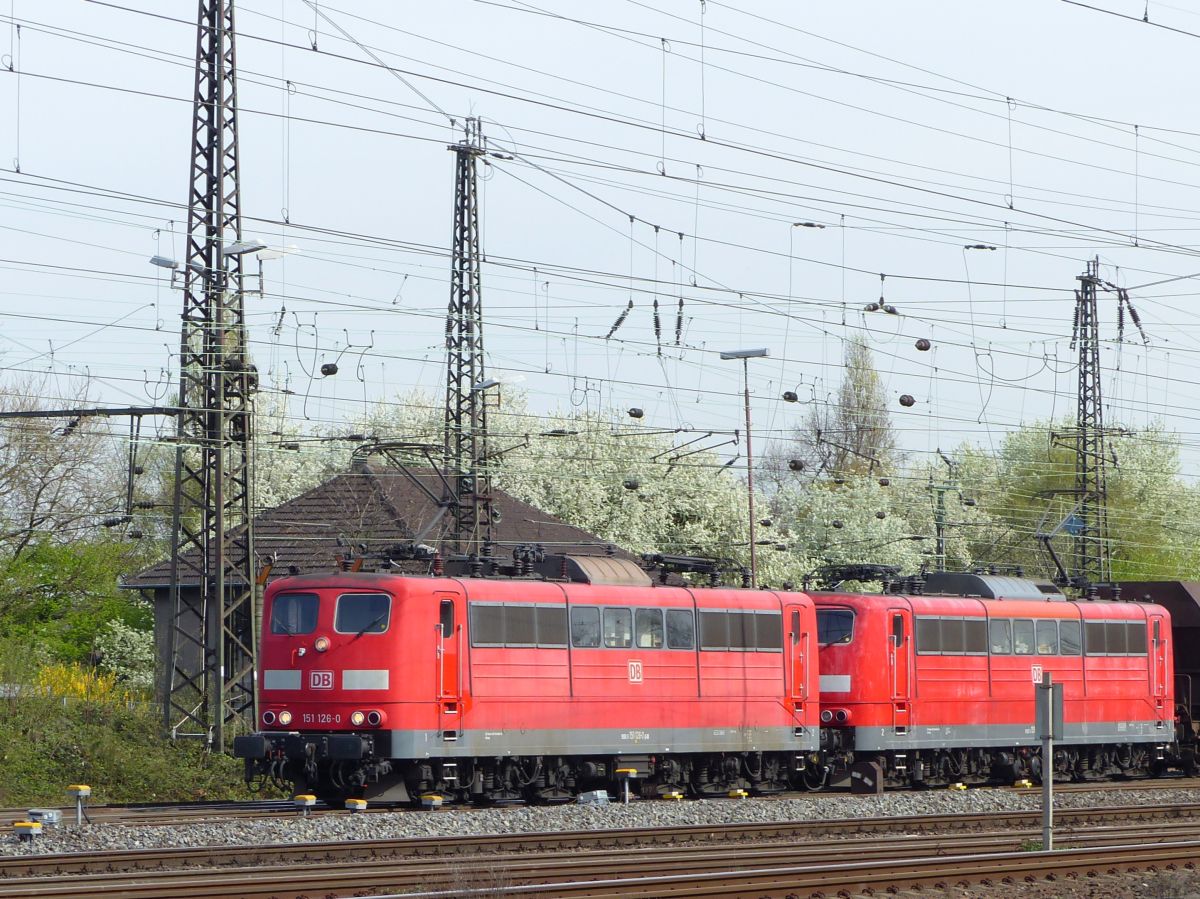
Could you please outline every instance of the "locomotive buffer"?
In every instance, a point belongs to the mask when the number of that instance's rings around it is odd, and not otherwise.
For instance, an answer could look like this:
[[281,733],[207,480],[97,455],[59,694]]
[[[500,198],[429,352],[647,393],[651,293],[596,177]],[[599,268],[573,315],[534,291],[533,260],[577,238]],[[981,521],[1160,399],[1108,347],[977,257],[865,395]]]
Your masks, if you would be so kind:
[[1054,740],[1061,740],[1063,731],[1063,684],[1053,684],[1050,672],[1042,673],[1041,682],[1036,685],[1036,724],[1038,735],[1042,742],[1042,809],[1043,813],[1042,844],[1043,851],[1051,851],[1053,847],[1053,746]]

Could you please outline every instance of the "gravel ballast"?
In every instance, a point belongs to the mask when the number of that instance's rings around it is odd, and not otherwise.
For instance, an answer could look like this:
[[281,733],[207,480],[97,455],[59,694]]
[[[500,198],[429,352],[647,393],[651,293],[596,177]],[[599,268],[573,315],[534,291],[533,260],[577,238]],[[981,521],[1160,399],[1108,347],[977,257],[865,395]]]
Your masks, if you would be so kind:
[[[21,843],[11,831],[0,841],[0,852],[6,855],[132,849],[167,848],[476,835],[688,825],[713,825],[963,813],[972,814],[1040,809],[1040,790],[981,789],[958,792],[889,793],[882,796],[834,796],[691,801],[635,801],[628,805],[474,808],[363,814],[342,813],[305,817],[300,815],[257,819],[234,818],[226,822],[183,823],[169,826],[145,826],[99,823],[76,829],[70,814],[61,826],[49,828],[32,842]],[[1200,802],[1200,789],[1184,789],[1134,793],[1118,790],[1066,793],[1056,796],[1055,809],[1140,805],[1173,806]]]

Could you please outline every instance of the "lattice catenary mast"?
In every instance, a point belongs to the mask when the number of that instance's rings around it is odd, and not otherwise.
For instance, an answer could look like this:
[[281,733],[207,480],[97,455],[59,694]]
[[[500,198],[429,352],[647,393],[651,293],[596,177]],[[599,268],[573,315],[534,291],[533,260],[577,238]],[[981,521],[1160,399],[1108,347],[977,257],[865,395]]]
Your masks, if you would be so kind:
[[[1057,570],[1056,581],[1061,585],[1075,588],[1088,597],[1098,596],[1098,586],[1110,584],[1112,579],[1108,535],[1106,501],[1106,470],[1110,455],[1106,440],[1110,434],[1127,432],[1105,428],[1100,382],[1099,329],[1097,305],[1098,291],[1102,288],[1117,294],[1118,316],[1118,342],[1123,342],[1126,312],[1140,333],[1143,343],[1148,341],[1139,316],[1126,290],[1099,278],[1099,259],[1088,261],[1087,270],[1079,276],[1071,346],[1078,351],[1077,417],[1075,428],[1052,434],[1054,444],[1073,449],[1075,456],[1075,482],[1073,490],[1049,491],[1046,495],[1069,493],[1075,500],[1072,510],[1051,530],[1039,526],[1037,536],[1048,552]],[[1071,536],[1071,569],[1067,570],[1054,548],[1052,540],[1064,530]]]
[[[171,577],[170,664],[164,690],[164,722],[173,736],[208,738],[215,751],[224,751],[226,728],[255,722],[256,609],[252,523],[252,397],[258,382],[248,359],[243,306],[244,288],[239,242],[241,237],[234,12],[233,0],[199,0],[187,248],[181,338],[178,445],[176,456]],[[180,588],[182,579],[199,585],[195,593]]]
[[1076,292],[1076,311],[1072,341],[1079,351],[1077,404],[1075,489],[1078,500],[1077,523],[1072,530],[1073,575],[1086,586],[1111,583],[1111,570],[1107,537],[1106,492],[1106,463],[1107,455],[1100,383],[1099,332],[1097,313],[1098,259],[1088,262],[1087,271],[1078,277],[1081,286]]
[[445,546],[449,554],[485,555],[491,542],[493,517],[487,443],[487,395],[496,384],[484,379],[480,233],[476,167],[477,159],[485,154],[476,118],[467,119],[464,140],[448,146],[456,155],[456,176],[450,299],[446,324],[447,371],[444,431],[444,460],[455,495],[449,506],[451,520]]

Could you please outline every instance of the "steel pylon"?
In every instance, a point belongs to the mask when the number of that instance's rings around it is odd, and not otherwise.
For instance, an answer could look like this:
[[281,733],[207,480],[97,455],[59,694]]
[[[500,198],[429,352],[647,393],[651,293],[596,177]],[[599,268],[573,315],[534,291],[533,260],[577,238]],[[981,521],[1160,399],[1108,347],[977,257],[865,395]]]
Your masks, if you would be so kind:
[[1111,571],[1107,537],[1106,492],[1106,436],[1101,399],[1097,291],[1100,283],[1098,261],[1089,261],[1086,272],[1079,276],[1080,287],[1076,292],[1076,310],[1073,339],[1079,354],[1078,368],[1077,419],[1075,438],[1076,458],[1075,492],[1078,499],[1077,523],[1071,528],[1072,538],[1073,574],[1084,584],[1089,586],[1111,583]]
[[234,12],[233,0],[199,0],[195,88],[182,325],[170,597],[170,662],[164,677],[164,724],[174,737],[203,737],[218,752],[225,750],[227,730],[255,724],[256,594],[252,524],[252,416],[257,377],[248,355],[243,307],[244,289],[241,256],[224,251],[241,237]]
[[455,494],[449,501],[450,527],[445,543],[448,553],[481,555],[491,540],[493,515],[487,444],[487,407],[489,390],[496,385],[485,380],[482,305],[480,232],[476,164],[484,152],[477,119],[467,119],[463,141],[448,146],[456,155],[455,196],[450,298],[445,329],[447,368],[444,438],[445,463]]

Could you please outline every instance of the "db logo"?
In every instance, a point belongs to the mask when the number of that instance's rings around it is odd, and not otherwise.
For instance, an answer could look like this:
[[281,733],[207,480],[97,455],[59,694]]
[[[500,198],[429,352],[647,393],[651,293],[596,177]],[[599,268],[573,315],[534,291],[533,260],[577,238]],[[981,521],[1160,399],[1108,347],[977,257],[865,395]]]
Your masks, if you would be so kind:
[[311,689],[318,689],[325,690],[332,689],[334,685],[334,676],[332,671],[314,670],[310,672],[309,683]]
[[629,683],[643,683],[643,662],[636,660],[629,660],[628,665]]
[[1042,684],[1043,676],[1043,666],[1039,665],[1031,665],[1031,676],[1032,682],[1036,685]]

